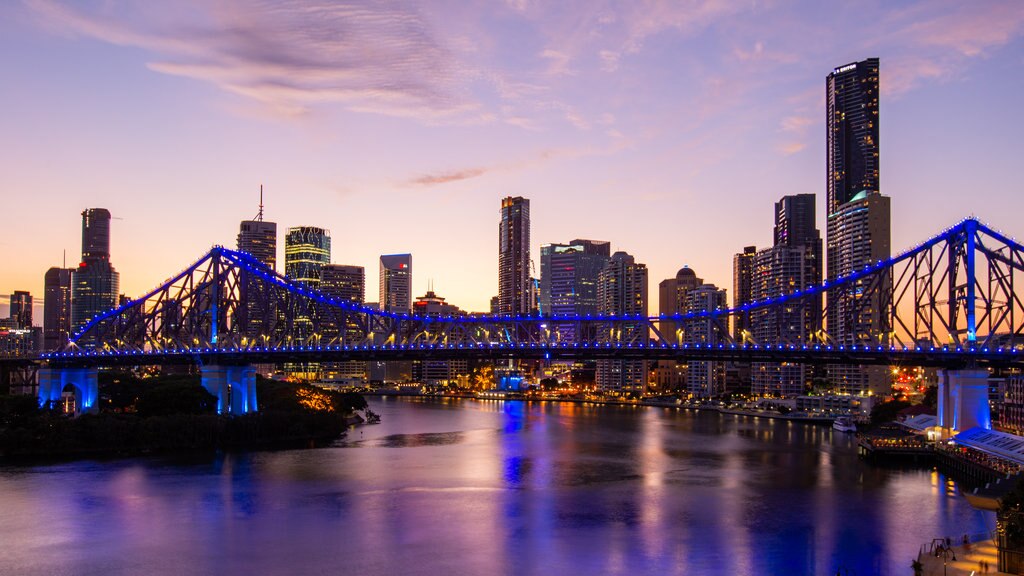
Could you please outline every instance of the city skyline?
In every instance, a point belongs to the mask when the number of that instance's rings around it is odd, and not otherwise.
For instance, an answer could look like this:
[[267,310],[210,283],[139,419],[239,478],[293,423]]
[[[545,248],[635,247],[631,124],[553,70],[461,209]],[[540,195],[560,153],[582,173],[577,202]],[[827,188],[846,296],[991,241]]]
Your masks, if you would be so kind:
[[[334,263],[372,267],[380,254],[412,252],[418,260],[412,295],[422,295],[431,279],[438,294],[464,309],[483,311],[498,288],[494,238],[495,206],[506,195],[531,199],[531,257],[539,264],[539,245],[575,238],[599,238],[647,263],[653,284],[687,264],[718,286],[731,286],[731,255],[748,245],[770,245],[772,205],[783,196],[808,192],[818,196],[818,222],[825,208],[823,78],[837,66],[877,55],[882,61],[883,192],[892,198],[894,254],[971,213],[1014,235],[1014,215],[1024,201],[1010,176],[1020,151],[1014,140],[1024,121],[1007,113],[1022,85],[1022,15],[1010,3],[969,6],[913,4],[899,11],[843,6],[834,9],[852,18],[879,20],[879,36],[863,38],[825,26],[831,15],[823,7],[759,8],[738,14],[711,2],[670,14],[660,5],[642,7],[664,18],[644,18],[628,6],[603,8],[600,13],[546,14],[525,1],[488,11],[475,8],[443,25],[453,6],[440,4],[427,13],[400,4],[389,8],[423,25],[406,32],[323,7],[334,23],[392,39],[380,74],[399,72],[418,42],[441,48],[426,55],[465,69],[440,71],[441,80],[414,74],[423,84],[380,99],[381,110],[344,93],[357,91],[333,76],[322,87],[303,75],[290,93],[244,83],[258,61],[243,54],[232,79],[223,60],[199,66],[202,55],[227,55],[231,37],[185,49],[172,35],[190,23],[177,17],[157,26],[162,8],[146,7],[120,14],[48,1],[3,6],[2,58],[12,80],[0,95],[6,131],[0,150],[11,162],[0,183],[20,199],[26,217],[9,222],[0,293],[28,290],[40,304],[46,268],[60,265],[62,249],[77,257],[81,210],[101,206],[113,213],[111,251],[126,295],[138,297],[215,244],[233,246],[239,222],[255,214],[259,183],[266,184],[266,218],[281,227],[318,226],[334,231]],[[298,47],[309,40],[291,34],[294,17],[276,25],[256,9],[242,26],[266,31],[268,46]],[[203,29],[216,30],[239,15],[198,11]],[[788,22],[786,33],[750,30],[759,20]],[[551,30],[575,24],[580,32],[561,44]],[[366,65],[356,65],[354,77],[380,81]],[[50,233],[29,244],[20,240],[44,225]],[[447,97],[468,88],[465,107]],[[303,71],[303,61],[282,63]],[[501,32],[488,44],[485,32]]]

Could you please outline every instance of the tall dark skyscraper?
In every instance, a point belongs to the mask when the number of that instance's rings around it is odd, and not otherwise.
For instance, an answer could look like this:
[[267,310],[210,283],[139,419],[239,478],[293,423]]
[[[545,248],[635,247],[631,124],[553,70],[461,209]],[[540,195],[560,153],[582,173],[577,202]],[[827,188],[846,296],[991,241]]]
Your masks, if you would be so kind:
[[837,68],[826,78],[827,176],[827,205],[828,215],[834,213],[861,193],[876,193],[880,192],[879,181],[879,58],[870,58]]
[[[774,246],[755,253],[752,266],[750,299],[761,300],[779,297],[820,283],[822,272],[822,242],[815,221],[815,194],[801,194],[783,197],[775,206]],[[755,343],[802,343],[814,341],[821,327],[822,300],[820,294],[794,301],[789,306],[756,309],[750,313],[750,329]],[[752,393],[792,396],[803,394],[811,375],[804,365],[785,363],[752,363]]]
[[[890,256],[890,198],[881,195],[879,181],[879,59],[872,58],[837,68],[826,77],[827,211],[827,277],[829,282]],[[827,331],[836,344],[887,344],[888,312],[884,301],[867,302],[864,298],[864,286],[858,283],[829,292]],[[857,394],[887,394],[890,388],[887,371],[882,367],[829,366],[830,381],[839,391]]]
[[[71,326],[74,331],[86,325],[92,318],[117,306],[119,293],[119,275],[110,263],[110,212],[102,208],[93,208],[83,211],[82,238],[82,261],[72,275]],[[78,343],[84,347],[90,347],[96,343],[86,339]]]
[[33,317],[32,311],[33,305],[33,299],[31,293],[24,291],[15,290],[10,296],[10,317],[15,327],[21,329],[32,329]]
[[520,197],[507,197],[502,200],[499,227],[499,284],[498,289],[499,313],[515,315],[529,313],[532,307],[530,300],[530,200]]
[[[733,307],[738,307],[748,303],[753,299],[751,290],[754,258],[756,253],[756,246],[747,246],[742,253],[736,253],[733,258],[733,271],[734,275],[733,288]],[[749,315],[736,315],[733,320],[733,338],[738,343],[742,343],[750,328]]]
[[265,221],[263,217],[264,210],[261,185],[261,195],[258,215],[254,220],[242,221],[237,239],[237,247],[239,251],[248,253],[272,269],[276,269],[276,242],[277,226],[275,222]]
[[286,234],[285,243],[285,262],[286,274],[289,278],[306,286],[315,289],[319,287],[322,267],[330,263],[331,255],[331,242],[330,233],[324,228],[306,226],[290,228]]
[[60,349],[67,343],[71,328],[71,301],[72,269],[52,267],[46,273],[44,279],[44,306],[43,317],[44,351],[51,351]]
[[[597,288],[599,275],[611,256],[609,242],[577,239],[567,244],[546,244],[541,247],[540,309],[544,314],[555,315],[577,315],[596,314],[598,309]],[[572,323],[556,326],[563,340],[574,341],[576,324]]]

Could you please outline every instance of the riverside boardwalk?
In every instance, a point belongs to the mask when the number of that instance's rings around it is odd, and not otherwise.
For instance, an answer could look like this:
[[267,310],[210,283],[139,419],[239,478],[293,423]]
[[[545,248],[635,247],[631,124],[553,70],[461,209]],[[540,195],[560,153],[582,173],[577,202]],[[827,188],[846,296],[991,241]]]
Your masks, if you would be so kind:
[[[997,570],[997,550],[995,541],[991,538],[970,543],[969,550],[964,545],[956,545],[952,547],[952,553],[947,553],[945,563],[942,555],[935,557],[935,543],[923,546],[918,559],[923,565],[922,576],[965,576],[985,574],[978,562],[988,562],[988,574],[1008,574]],[[908,563],[907,574],[914,574]],[[953,538],[954,544],[958,541]],[[955,555],[956,561],[952,561]]]

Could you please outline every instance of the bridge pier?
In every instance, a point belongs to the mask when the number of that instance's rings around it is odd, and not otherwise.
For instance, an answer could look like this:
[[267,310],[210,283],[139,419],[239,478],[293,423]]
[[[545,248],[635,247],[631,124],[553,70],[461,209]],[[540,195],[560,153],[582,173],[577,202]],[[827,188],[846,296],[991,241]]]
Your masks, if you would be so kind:
[[251,365],[207,365],[201,367],[201,383],[206,390],[218,398],[217,413],[224,414],[239,415],[257,411],[256,384],[256,368]]
[[49,404],[56,405],[61,402],[64,390],[69,386],[74,389],[76,413],[98,413],[99,409],[98,400],[98,372],[96,368],[43,368],[38,371],[38,399],[40,407],[45,407]]
[[991,417],[988,396],[988,371],[980,369],[964,369],[960,370],[938,370],[938,425],[947,432],[956,433],[975,427],[991,429]]

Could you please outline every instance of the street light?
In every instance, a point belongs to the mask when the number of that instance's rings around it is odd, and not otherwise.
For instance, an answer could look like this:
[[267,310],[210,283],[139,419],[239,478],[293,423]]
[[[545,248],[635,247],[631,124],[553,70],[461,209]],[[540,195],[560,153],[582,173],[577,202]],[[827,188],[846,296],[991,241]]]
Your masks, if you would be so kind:
[[954,551],[951,546],[941,548],[942,552],[941,552],[943,559],[943,572],[944,576],[946,576],[947,572],[947,559],[951,554],[951,560],[955,562],[957,560]]

